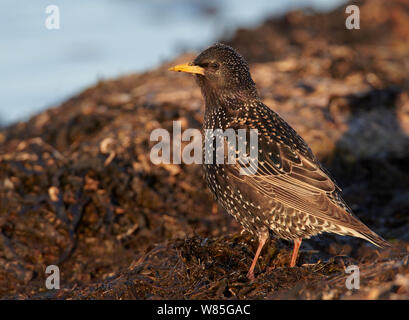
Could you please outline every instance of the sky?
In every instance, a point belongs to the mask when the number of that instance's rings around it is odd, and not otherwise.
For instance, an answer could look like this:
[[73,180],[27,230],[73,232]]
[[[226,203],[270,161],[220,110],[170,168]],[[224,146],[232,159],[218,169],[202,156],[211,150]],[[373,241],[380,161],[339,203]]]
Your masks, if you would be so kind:
[[[111,78],[130,73],[145,71],[173,58],[185,50],[200,50],[225,35],[231,33],[238,27],[251,27],[260,24],[266,17],[282,14],[294,8],[310,7],[322,11],[330,10],[345,2],[341,0],[197,0],[57,0],[52,1],[34,0],[1,0],[0,8],[0,123],[5,125],[24,120],[46,108],[54,106],[101,79]],[[56,12],[45,12],[49,5],[57,5],[59,16],[59,29],[48,29],[51,15]]]

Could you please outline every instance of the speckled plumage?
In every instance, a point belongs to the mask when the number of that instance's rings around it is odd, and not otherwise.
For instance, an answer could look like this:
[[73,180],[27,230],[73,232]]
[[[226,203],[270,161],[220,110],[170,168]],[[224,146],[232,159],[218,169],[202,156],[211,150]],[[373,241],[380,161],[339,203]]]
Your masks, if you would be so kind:
[[205,99],[205,114],[204,129],[258,129],[258,169],[255,175],[239,175],[239,164],[204,164],[205,177],[209,187],[221,205],[249,231],[259,238],[260,244],[248,276],[254,278],[253,269],[259,254],[270,233],[285,240],[294,240],[295,247],[291,264],[295,265],[295,260],[301,240],[325,232],[347,235],[363,238],[380,247],[388,246],[387,242],[373,232],[357,219],[341,197],[341,190],[316,158],[306,143],[279,115],[263,104],[259,98],[246,61],[233,49],[225,45],[217,44],[202,52],[194,61],[192,65],[204,68],[204,74],[197,74],[196,78]]

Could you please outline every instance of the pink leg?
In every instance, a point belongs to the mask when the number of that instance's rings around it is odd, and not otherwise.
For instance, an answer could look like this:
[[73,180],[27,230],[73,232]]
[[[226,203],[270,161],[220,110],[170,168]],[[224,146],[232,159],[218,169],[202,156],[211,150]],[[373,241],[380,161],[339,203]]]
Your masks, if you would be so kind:
[[300,245],[301,245],[302,239],[299,238],[294,240],[294,246],[292,255],[291,260],[290,267],[294,267],[296,263],[297,258]]
[[254,258],[252,262],[251,266],[247,274],[247,278],[251,280],[253,280],[255,279],[254,274],[254,270],[259,256],[264,245],[268,238],[268,233],[261,235],[259,239],[259,244]]

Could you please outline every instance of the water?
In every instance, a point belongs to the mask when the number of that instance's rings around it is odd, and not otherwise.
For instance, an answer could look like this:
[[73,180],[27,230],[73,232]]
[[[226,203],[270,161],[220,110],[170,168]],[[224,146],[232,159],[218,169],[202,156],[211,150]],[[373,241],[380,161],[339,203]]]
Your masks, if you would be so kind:
[[[310,7],[320,10],[329,10],[339,5],[344,0],[262,0],[258,1],[236,0],[152,0],[148,1],[116,0],[56,0],[52,1],[34,0],[0,0],[0,123],[7,124],[24,120],[44,109],[57,104],[72,95],[93,84],[100,79],[115,77],[123,74],[147,70],[175,56],[183,50],[203,48],[237,27],[255,26],[272,14],[279,15],[293,8]],[[60,10],[60,30],[48,30],[45,26],[46,15],[45,10],[49,4],[57,5]]]

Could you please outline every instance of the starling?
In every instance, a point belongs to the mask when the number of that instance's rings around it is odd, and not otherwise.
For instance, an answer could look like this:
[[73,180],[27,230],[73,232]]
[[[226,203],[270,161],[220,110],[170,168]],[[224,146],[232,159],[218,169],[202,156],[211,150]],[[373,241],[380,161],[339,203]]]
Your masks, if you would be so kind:
[[250,74],[249,67],[243,57],[232,48],[223,44],[215,44],[198,55],[192,63],[174,66],[170,70],[190,73],[194,74],[205,101],[204,129],[258,129],[258,167],[254,174],[240,175],[237,164],[204,164],[204,173],[209,187],[217,200],[241,225],[258,239],[259,245],[247,275],[248,279],[254,279],[254,269],[260,253],[270,235],[283,239],[295,241],[290,266],[295,266],[301,241],[324,232],[357,237],[364,239],[379,247],[386,247],[390,244],[372,231],[357,218],[341,197],[341,190],[296,131],[275,112],[262,103]]

